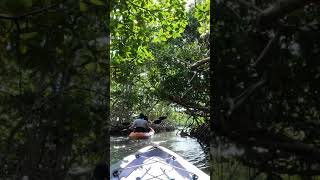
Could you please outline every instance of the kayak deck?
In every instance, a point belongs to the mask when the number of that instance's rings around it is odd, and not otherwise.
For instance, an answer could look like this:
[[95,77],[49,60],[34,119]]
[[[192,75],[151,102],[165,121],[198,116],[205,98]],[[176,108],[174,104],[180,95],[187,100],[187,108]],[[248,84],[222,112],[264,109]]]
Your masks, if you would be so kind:
[[145,180],[149,179],[172,180],[190,180],[194,179],[205,180],[210,180],[209,176],[193,165],[175,153],[163,147],[159,146],[148,146],[138,151],[138,153],[134,155],[130,155],[126,157],[121,161],[114,165],[110,169],[110,180],[122,180],[131,179],[135,180],[138,179]]

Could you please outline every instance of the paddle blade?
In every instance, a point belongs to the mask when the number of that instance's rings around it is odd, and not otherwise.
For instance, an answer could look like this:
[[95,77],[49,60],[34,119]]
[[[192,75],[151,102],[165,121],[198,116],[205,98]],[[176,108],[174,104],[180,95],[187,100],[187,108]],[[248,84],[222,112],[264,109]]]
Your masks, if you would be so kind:
[[167,118],[166,116],[162,116],[158,118],[158,119],[152,122],[155,124],[160,124],[163,120]]
[[130,122],[125,122],[121,123],[122,125],[126,126],[130,125]]
[[166,116],[162,116],[158,118],[159,120],[163,120],[167,118]]
[[159,119],[152,122],[155,124],[159,124],[163,121]]

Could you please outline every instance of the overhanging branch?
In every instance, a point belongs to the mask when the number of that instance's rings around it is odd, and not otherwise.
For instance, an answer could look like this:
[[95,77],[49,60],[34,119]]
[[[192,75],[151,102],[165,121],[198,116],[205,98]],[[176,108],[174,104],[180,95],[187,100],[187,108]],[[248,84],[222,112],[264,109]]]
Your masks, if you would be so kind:
[[263,11],[261,9],[256,6],[252,3],[248,2],[245,0],[238,0],[239,2],[247,6],[248,7],[252,8],[257,11],[261,13]]
[[258,63],[263,59],[269,50],[270,50],[271,46],[276,39],[277,39],[279,32],[277,31],[274,36],[274,37],[271,38],[264,49],[263,50],[255,62],[254,62],[252,66],[256,66],[257,64]]
[[190,66],[191,71],[192,70],[196,70],[198,67],[203,65],[209,62],[210,61],[210,57],[208,57],[203,59],[199,61],[198,61]]
[[19,19],[24,18],[30,16],[36,15],[49,10],[50,9],[56,8],[57,7],[61,4],[65,2],[66,1],[62,1],[55,4],[51,5],[50,6],[39,9],[34,10],[29,12],[17,15],[7,14],[0,14],[0,19],[16,20]]
[[289,13],[293,11],[305,7],[303,6],[311,2],[320,2],[316,0],[279,0],[270,7],[262,11],[259,18],[258,23],[259,25],[263,25],[268,26],[272,24],[275,20],[280,18]]
[[233,141],[238,142],[241,144],[245,144],[245,145],[261,147],[268,149],[276,149],[281,151],[279,152],[289,153],[293,155],[301,156],[304,157],[308,157],[315,160],[320,161],[320,149],[314,145],[308,144],[302,141],[293,139],[284,135],[280,133],[265,131],[267,130],[261,130],[257,129],[255,130],[251,130],[247,132],[247,135],[241,136],[239,136],[239,133],[229,134],[228,133],[228,137],[232,139]]
[[168,96],[167,98],[168,100],[178,104],[188,109],[190,108],[206,112],[209,112],[209,108],[207,107],[202,106],[198,104],[189,102],[185,102],[182,98],[174,96]]
[[255,90],[266,82],[266,80],[265,79],[261,79],[261,80],[254,84],[249,87],[245,90],[238,96],[234,98],[229,98],[227,101],[229,105],[229,109],[227,115],[228,116],[230,116],[234,110],[238,108],[244,102],[245,102],[246,99],[252,95]]

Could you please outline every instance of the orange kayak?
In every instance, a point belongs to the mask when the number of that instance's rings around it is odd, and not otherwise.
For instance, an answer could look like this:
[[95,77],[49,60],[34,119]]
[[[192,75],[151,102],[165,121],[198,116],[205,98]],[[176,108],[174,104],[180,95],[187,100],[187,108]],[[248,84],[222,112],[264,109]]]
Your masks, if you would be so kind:
[[153,130],[151,127],[149,132],[132,132],[129,134],[129,138],[136,139],[147,139],[151,137],[155,132],[154,129]]

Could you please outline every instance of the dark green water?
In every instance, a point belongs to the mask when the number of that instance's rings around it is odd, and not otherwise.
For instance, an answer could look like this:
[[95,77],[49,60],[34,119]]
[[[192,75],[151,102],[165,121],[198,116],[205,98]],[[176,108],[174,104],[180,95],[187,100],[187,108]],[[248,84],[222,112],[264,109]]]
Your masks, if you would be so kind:
[[111,160],[110,164],[115,163],[120,160],[124,157],[131,154],[144,147],[148,145],[152,145],[154,143],[167,148],[175,152],[200,169],[208,174],[209,174],[210,170],[209,163],[209,155],[205,153],[203,148],[197,141],[196,139],[188,137],[181,137],[180,135],[176,135],[176,131],[174,132],[170,132],[156,133],[152,138],[145,140],[132,140],[125,136],[114,136],[110,137],[110,154]]

